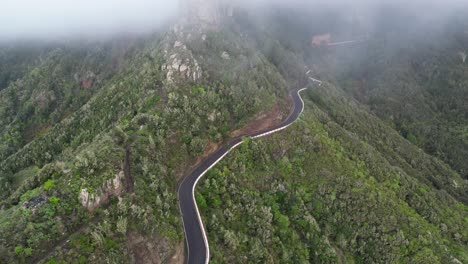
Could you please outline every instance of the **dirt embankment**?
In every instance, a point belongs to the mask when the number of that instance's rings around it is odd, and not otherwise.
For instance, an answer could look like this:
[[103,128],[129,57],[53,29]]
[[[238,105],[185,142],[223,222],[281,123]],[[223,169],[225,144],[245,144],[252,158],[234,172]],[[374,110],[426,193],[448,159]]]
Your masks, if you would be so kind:
[[203,154],[195,159],[195,161],[188,163],[186,169],[182,169],[177,172],[176,173],[177,177],[179,181],[182,181],[186,175],[187,175],[192,171],[205,159],[215,152],[216,152],[216,150],[220,148],[224,142],[220,142],[216,143],[209,140],[207,145]]
[[174,248],[176,249],[171,249],[171,246],[166,239],[150,238],[146,237],[143,235],[133,232],[129,232],[127,235],[127,246],[132,256],[136,263],[149,264],[165,263],[176,264],[182,264],[184,261],[184,245],[185,244],[181,243]]
[[[255,116],[255,118],[242,128],[234,131],[230,134],[233,138],[262,131],[267,130],[267,129],[279,124],[287,117],[287,112],[286,114],[278,102],[271,110],[261,112]],[[292,105],[291,99],[288,97],[288,105]]]

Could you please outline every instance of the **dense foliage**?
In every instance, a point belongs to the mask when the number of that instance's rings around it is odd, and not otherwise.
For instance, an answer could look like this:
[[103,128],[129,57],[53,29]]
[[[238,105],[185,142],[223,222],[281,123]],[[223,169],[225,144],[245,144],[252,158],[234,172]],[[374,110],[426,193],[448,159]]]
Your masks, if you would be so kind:
[[[467,225],[468,207],[455,198],[457,194],[466,201],[467,187],[462,178],[441,162],[422,152],[416,147],[402,138],[387,125],[363,109],[332,86],[313,87],[307,94],[306,112],[298,122],[284,132],[259,141],[245,140],[244,144],[210,172],[200,185],[197,200],[202,210],[207,228],[214,263],[243,263],[247,261],[254,263],[386,263],[401,262],[424,263],[449,263],[457,259],[463,263],[467,261]],[[432,184],[428,177],[445,180],[451,185],[441,188]]]
[[[0,215],[0,260],[10,262],[58,261],[88,263],[91,259],[94,263],[139,260],[149,257],[163,261],[181,250],[182,228],[176,196],[177,182],[206,150],[230,137],[230,131],[239,128],[257,113],[279,103],[287,91],[281,76],[262,54],[244,45],[236,36],[225,42],[223,36],[233,35],[228,32],[211,33],[205,41],[188,41],[173,31],[161,36],[151,36],[131,41],[123,47],[112,48],[115,42],[76,47],[68,46],[52,49],[38,66],[0,92],[0,112],[8,118],[2,119],[0,173],[2,204]],[[180,77],[169,81],[161,67],[166,62],[163,54],[170,52],[175,41],[187,41],[190,49],[203,67],[203,78],[195,82]],[[227,60],[220,56],[225,49],[229,51],[231,59]],[[89,208],[82,204],[83,195],[87,195]],[[216,48],[220,53],[208,52]],[[121,173],[125,179],[118,179]],[[228,70],[237,66],[235,71]]]

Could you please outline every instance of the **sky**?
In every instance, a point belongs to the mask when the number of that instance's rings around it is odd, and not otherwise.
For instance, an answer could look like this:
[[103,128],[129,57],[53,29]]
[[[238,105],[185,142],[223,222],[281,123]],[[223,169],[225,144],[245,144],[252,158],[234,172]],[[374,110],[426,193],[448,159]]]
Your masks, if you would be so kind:
[[51,35],[57,37],[73,34],[86,35],[107,34],[111,32],[130,32],[150,30],[159,25],[176,13],[178,0],[0,0],[0,39],[30,37],[46,38]]

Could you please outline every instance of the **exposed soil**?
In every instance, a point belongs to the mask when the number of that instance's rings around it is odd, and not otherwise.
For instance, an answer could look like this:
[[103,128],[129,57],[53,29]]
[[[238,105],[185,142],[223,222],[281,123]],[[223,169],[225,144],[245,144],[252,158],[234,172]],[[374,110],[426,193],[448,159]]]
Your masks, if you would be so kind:
[[[271,110],[267,111],[261,112],[251,121],[247,125],[240,129],[233,131],[231,134],[232,137],[236,137],[244,135],[251,134],[265,130],[281,123],[287,116],[282,110],[280,105],[278,102]],[[292,105],[292,100],[288,97],[288,105]]]
[[129,232],[127,236],[127,246],[132,255],[133,258],[136,263],[150,263],[152,264],[161,263],[161,259],[155,250],[149,250],[148,248],[149,244],[144,237],[137,233]]
[[166,239],[151,239],[135,232],[129,232],[127,236],[127,246],[132,255],[134,263],[150,264],[169,263],[183,263],[183,245],[178,245],[174,251],[170,252],[170,246]]
[[93,81],[90,79],[86,79],[82,81],[82,86],[85,90],[90,89],[93,84]]
[[196,161],[197,165],[204,159],[211,155],[213,153],[220,147],[222,143],[218,143],[212,142],[211,139],[208,143],[202,156],[198,157]]
[[168,263],[173,264],[183,264],[185,259],[184,241],[175,249],[174,255],[168,260]]

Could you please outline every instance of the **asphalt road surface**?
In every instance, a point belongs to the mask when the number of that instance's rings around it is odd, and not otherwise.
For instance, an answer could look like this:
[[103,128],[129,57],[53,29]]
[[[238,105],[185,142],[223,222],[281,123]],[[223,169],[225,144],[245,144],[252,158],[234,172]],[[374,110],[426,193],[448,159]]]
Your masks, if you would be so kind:
[[[232,140],[228,143],[219,148],[216,152],[207,158],[184,179],[179,187],[178,194],[180,209],[182,215],[187,248],[187,263],[194,264],[208,263],[210,254],[207,237],[195,199],[194,192],[198,181],[204,174],[221,160],[233,149],[243,142],[242,137],[239,137]],[[286,128],[294,122],[300,115],[304,108],[304,103],[299,94],[303,89],[294,91],[290,93],[293,103],[293,108],[291,113],[287,119],[280,124],[267,130],[252,134],[243,136],[244,137],[259,138],[277,132]]]

